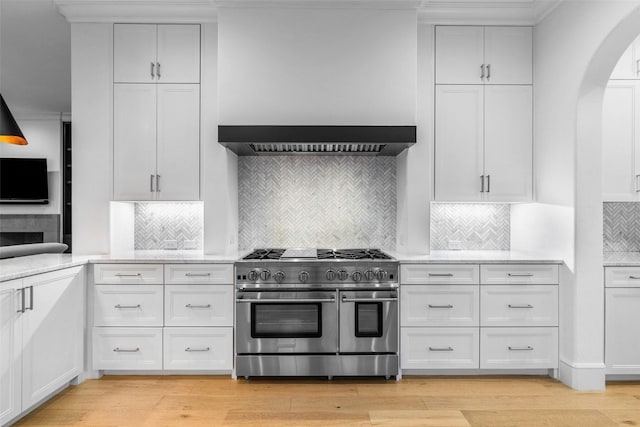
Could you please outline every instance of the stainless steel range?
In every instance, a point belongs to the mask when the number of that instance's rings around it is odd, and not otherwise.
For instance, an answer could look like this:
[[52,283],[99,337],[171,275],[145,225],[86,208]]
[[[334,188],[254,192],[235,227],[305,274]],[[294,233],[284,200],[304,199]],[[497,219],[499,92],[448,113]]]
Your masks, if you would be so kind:
[[348,376],[361,375],[390,377],[398,374],[398,261],[377,249],[258,249],[236,263],[236,376]]

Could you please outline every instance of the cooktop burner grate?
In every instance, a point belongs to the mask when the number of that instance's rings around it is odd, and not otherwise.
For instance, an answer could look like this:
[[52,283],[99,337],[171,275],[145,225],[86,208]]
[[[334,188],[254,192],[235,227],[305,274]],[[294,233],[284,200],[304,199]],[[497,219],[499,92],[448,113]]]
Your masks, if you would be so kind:
[[243,258],[245,260],[256,260],[271,259],[275,260],[279,259],[285,251],[285,249],[276,249],[270,248],[272,249],[255,249],[254,251]]
[[[333,259],[350,260],[391,260],[391,257],[378,249],[317,249],[316,252],[318,260],[329,260]],[[281,259],[286,250],[284,249],[272,249],[257,249],[242,259],[247,260],[277,260]]]

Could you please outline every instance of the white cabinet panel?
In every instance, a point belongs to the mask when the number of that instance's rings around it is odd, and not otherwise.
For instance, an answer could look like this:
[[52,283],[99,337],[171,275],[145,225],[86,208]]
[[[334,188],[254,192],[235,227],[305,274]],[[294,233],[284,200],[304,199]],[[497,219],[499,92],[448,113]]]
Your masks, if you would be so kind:
[[635,267],[632,266],[628,267],[605,267],[605,287],[640,287],[640,267]]
[[486,84],[532,84],[532,75],[533,67],[532,62],[533,36],[531,27],[511,26],[506,27],[488,26],[484,28],[484,62],[487,68],[487,73]]
[[231,370],[233,365],[233,328],[164,328],[164,369],[187,370]]
[[533,127],[533,110],[532,86],[516,85],[507,86],[485,86],[484,174],[486,179],[486,190],[487,201],[498,202],[509,202],[528,201],[532,200],[533,182],[533,147],[532,143]]
[[479,265],[463,264],[459,265],[453,264],[402,264],[400,281],[402,285],[411,284],[435,284],[441,285],[443,284],[454,285],[479,284]]
[[523,264],[519,265],[513,264],[486,264],[481,266],[480,272],[481,284],[494,285],[523,284],[543,284],[550,285],[559,283],[559,272],[557,264]]
[[436,106],[435,111],[435,200],[442,201],[481,201],[483,197],[482,181],[484,158],[484,87],[480,85],[438,85],[435,89]]
[[558,326],[558,287],[553,285],[487,285],[481,287],[481,304],[480,311],[481,313],[480,326]]
[[163,264],[94,264],[94,282],[97,284],[136,284],[140,285],[147,284],[163,284]]
[[234,264],[168,264],[164,266],[166,284],[217,284],[221,285],[226,284],[231,286],[234,282]]
[[130,83],[134,82],[145,83],[152,83],[155,79],[155,67],[157,47],[156,41],[157,37],[157,26],[153,24],[114,24],[114,82],[123,83]]
[[436,84],[483,84],[481,67],[484,63],[484,28],[477,26],[437,26],[435,30],[436,45],[435,49],[436,79]]
[[157,32],[157,61],[158,65],[157,74],[157,81],[161,83],[200,83],[200,25],[159,25]]
[[165,285],[165,326],[233,326],[234,291],[234,285]]
[[21,413],[22,351],[22,314],[18,312],[22,307],[21,294],[22,280],[8,281],[0,284],[0,414],[0,425],[4,425]]
[[605,361],[607,374],[640,374],[640,335],[635,328],[640,324],[640,288],[606,288],[605,293]]
[[409,285],[400,287],[401,301],[401,326],[479,326],[479,285]]
[[400,363],[402,369],[477,369],[479,365],[479,328],[401,328],[401,338]]
[[162,351],[163,337],[162,328],[125,328],[103,327],[93,327],[93,369],[116,370],[161,370],[163,366],[162,359],[163,355]]
[[640,38],[638,38],[627,48],[620,58],[610,76],[610,79],[640,79]]
[[481,328],[480,349],[480,369],[501,369],[558,368],[558,327],[544,327],[542,328]]
[[94,326],[163,326],[163,285],[96,285],[94,303]]

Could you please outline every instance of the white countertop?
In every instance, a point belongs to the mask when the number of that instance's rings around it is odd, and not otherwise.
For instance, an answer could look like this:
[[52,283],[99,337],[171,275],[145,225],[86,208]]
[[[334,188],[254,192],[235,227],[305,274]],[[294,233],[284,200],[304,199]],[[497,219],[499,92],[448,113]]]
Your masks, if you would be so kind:
[[79,256],[68,254],[38,254],[13,258],[9,258],[0,260],[0,282],[29,276],[86,264],[90,259],[86,256]]
[[564,260],[538,254],[512,251],[486,251],[482,250],[476,251],[432,251],[427,254],[412,254],[390,253],[403,264],[412,263],[486,263],[501,264],[505,263],[532,264],[562,264]]
[[603,255],[603,263],[605,267],[610,266],[640,266],[640,252],[605,252]]

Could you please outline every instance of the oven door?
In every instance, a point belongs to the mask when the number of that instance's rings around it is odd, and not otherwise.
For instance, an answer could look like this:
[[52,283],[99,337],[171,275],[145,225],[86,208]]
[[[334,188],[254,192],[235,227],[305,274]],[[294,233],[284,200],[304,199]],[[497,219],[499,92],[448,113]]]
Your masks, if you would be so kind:
[[398,302],[397,291],[391,290],[389,291],[340,291],[340,353],[398,353]]
[[308,353],[338,353],[338,317],[335,291],[244,291],[238,291],[236,298],[236,353],[241,354]]

